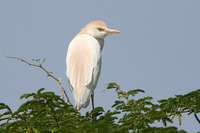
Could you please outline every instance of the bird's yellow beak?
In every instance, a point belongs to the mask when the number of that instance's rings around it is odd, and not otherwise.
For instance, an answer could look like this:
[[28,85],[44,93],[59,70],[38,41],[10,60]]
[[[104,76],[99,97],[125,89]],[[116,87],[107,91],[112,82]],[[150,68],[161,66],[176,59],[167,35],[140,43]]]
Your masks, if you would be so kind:
[[108,33],[109,34],[118,33],[116,34],[121,34],[121,32],[117,30],[111,29],[105,29],[104,31]]

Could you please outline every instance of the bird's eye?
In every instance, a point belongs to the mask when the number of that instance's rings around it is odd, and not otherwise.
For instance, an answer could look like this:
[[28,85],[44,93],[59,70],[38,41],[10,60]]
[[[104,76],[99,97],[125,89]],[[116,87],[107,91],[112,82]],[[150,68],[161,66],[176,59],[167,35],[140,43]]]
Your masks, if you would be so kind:
[[96,28],[100,31],[104,31],[106,29],[102,28]]

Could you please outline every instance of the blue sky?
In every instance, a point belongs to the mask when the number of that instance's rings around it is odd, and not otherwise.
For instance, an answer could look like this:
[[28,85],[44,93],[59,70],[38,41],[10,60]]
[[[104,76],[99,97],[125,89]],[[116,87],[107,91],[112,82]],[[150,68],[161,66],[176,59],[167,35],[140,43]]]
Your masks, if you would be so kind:
[[[0,25],[0,54],[19,57],[31,62],[31,59],[42,58],[46,58],[44,66],[50,71],[54,72],[55,76],[61,75],[62,82],[72,102],[74,103],[72,95],[69,89],[65,72],[66,67],[65,61],[68,45],[75,35],[87,24],[91,21],[98,20],[103,20],[109,28],[120,30],[124,34],[116,35],[112,35],[105,38],[105,43],[102,55],[103,60],[101,73],[98,85],[95,91],[95,106],[103,106],[107,111],[117,98],[117,94],[113,91],[100,92],[106,88],[105,84],[115,82],[121,85],[121,89],[125,91],[139,88],[145,90],[145,94],[139,96],[150,96],[154,97],[154,102],[160,99],[172,97],[177,94],[185,94],[189,92],[200,88],[200,63],[199,59],[200,55],[200,24],[200,1],[196,0],[189,1],[189,0],[176,1],[172,0],[145,0],[110,1],[102,0],[97,2],[90,0],[81,1],[53,0],[34,1],[14,0],[9,1],[0,1],[0,14],[1,18]],[[1,90],[0,97],[0,102],[6,103],[15,111],[25,100],[18,99],[22,94],[34,92],[40,88],[45,87],[47,91],[52,91],[61,96],[59,85],[52,79],[46,76],[44,72],[38,68],[34,68],[19,61],[5,58],[0,55],[0,86]],[[190,132],[195,132],[200,130],[200,126],[193,116],[189,116],[185,114],[182,121],[182,125],[178,126],[178,122],[176,117],[173,125]],[[80,110],[83,114],[87,111],[91,110],[91,105],[86,109]]]

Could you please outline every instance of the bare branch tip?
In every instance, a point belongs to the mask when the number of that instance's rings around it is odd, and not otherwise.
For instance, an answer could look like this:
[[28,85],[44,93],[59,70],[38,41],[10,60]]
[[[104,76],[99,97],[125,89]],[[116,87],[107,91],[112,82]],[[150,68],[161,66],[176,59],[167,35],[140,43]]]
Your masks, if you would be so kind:
[[6,58],[11,58],[9,56],[2,54],[2,56],[4,56]]

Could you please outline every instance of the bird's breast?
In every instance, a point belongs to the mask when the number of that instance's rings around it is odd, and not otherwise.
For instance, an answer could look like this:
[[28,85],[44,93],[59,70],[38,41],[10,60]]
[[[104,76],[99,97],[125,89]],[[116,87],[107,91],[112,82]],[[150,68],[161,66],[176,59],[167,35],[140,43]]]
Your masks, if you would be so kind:
[[98,63],[101,58],[101,49],[102,42],[99,41],[93,37],[89,35],[83,34],[84,35],[79,35],[74,38],[71,42],[68,49],[67,62],[67,74],[71,81],[70,81],[74,87],[75,88],[80,89],[82,88],[91,82],[92,78],[93,69],[96,67],[97,67]]

